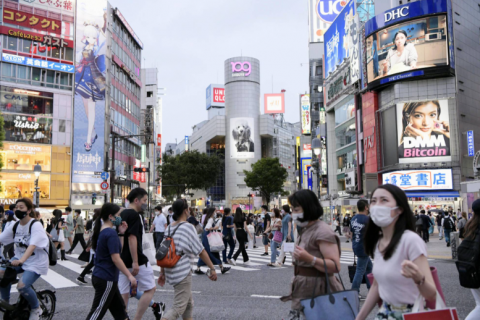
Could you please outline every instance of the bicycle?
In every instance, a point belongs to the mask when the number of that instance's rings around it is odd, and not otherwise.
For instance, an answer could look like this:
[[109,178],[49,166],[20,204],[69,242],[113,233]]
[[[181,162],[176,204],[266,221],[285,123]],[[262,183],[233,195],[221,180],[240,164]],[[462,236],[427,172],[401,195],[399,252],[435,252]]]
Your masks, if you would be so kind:
[[[16,303],[10,304],[0,299],[0,312],[4,313],[3,320],[28,320],[30,315],[30,307],[28,303],[22,295],[19,295]],[[42,311],[39,319],[46,320],[51,320],[54,316],[56,304],[56,300],[55,291],[47,290],[36,291],[32,284],[31,288],[34,290],[39,301],[39,304]],[[9,261],[2,260],[0,266],[4,268],[13,268]],[[18,279],[11,281],[11,285],[12,284],[18,283]]]

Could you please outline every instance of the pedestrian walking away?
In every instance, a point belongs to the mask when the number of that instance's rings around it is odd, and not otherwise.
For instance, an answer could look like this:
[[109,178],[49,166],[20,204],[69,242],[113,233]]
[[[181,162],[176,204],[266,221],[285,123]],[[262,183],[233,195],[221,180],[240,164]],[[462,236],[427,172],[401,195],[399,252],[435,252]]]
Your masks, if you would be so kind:
[[[21,296],[28,302],[30,309],[30,315],[29,320],[38,320],[42,312],[37,296],[32,286],[41,275],[47,275],[48,272],[49,262],[47,250],[49,245],[49,240],[45,231],[38,221],[37,221],[30,216],[34,209],[33,204],[29,198],[23,198],[16,201],[15,214],[18,220],[12,228],[7,228],[0,235],[0,243],[10,242],[14,238],[15,248],[15,255],[10,262],[16,273],[24,273],[17,285],[17,289]],[[4,286],[0,287],[1,299],[10,304],[11,281]],[[0,278],[6,277],[6,268],[0,268]]]
[[52,226],[50,234],[50,236],[55,245],[56,248],[61,250],[61,260],[69,260],[65,257],[65,253],[64,244],[65,238],[63,230],[65,228],[64,219],[62,218],[62,214],[61,210],[57,209],[56,208],[53,212]]
[[455,222],[453,218],[451,217],[450,212],[447,211],[444,216],[441,223],[445,237],[446,245],[448,247],[450,247],[450,235],[452,231],[455,231]]
[[[283,235],[283,239],[280,253],[278,261],[278,266],[283,266],[285,262],[286,258],[285,243],[288,242],[294,242],[294,232],[293,219],[291,213],[291,211],[289,205],[285,205],[282,207],[284,214],[282,221],[282,227],[281,231]],[[292,255],[292,252],[290,252],[290,255]]]
[[335,232],[339,231],[338,232],[341,237],[342,233],[341,228],[341,223],[340,214],[336,214],[338,215],[334,218],[334,223],[335,229],[334,233]]
[[378,187],[373,192],[370,203],[370,220],[366,227],[364,243],[366,253],[373,258],[373,272],[374,280],[367,297],[356,319],[365,320],[381,298],[383,302],[375,318],[377,320],[383,319],[402,320],[404,314],[410,313],[415,302],[420,294],[427,300],[435,301],[437,292],[428,261],[426,244],[420,236],[415,233],[415,220],[405,192],[395,185],[386,184]]
[[344,219],[342,225],[343,223],[343,233],[346,237],[347,238],[346,242],[348,243],[351,238],[350,225],[351,220],[350,216],[351,215],[347,213]]
[[457,223],[457,227],[459,232],[459,239],[461,239],[463,240],[465,236],[465,227],[467,223],[467,216],[466,212],[462,212]]
[[[155,307],[161,304],[152,301],[156,287],[153,270],[147,258],[143,253],[142,243],[143,237],[143,226],[140,213],[147,210],[147,205],[148,195],[145,189],[141,188],[133,188],[127,196],[129,203],[129,208],[121,211],[121,219],[126,222],[128,227],[123,237],[119,237],[122,244],[121,258],[131,274],[135,277],[138,282],[137,290],[144,294],[140,297],[136,296],[139,300],[137,306],[137,310],[134,319],[140,320],[149,306],[152,307],[153,312],[159,312]],[[130,281],[126,275],[122,273],[119,276],[118,287],[127,308],[130,295]]]
[[247,223],[248,237],[248,247],[249,249],[256,248],[256,242],[255,231],[253,214],[250,213],[247,218],[246,223]]
[[[266,205],[262,205],[263,225],[263,230],[266,230],[270,228],[271,222],[271,218],[267,211],[268,211],[268,207]],[[268,249],[270,244],[269,234],[264,231],[263,233],[262,240],[265,250],[264,254],[262,254],[262,256],[266,256],[270,253],[268,253]]]
[[371,273],[373,266],[370,257],[366,254],[364,246],[364,240],[366,227],[369,221],[368,213],[369,207],[367,200],[362,199],[357,202],[357,208],[359,212],[351,220],[350,225],[350,229],[352,233],[352,249],[357,259],[357,263],[356,270],[352,284],[352,289],[359,291],[359,297],[362,301],[365,298],[360,295],[360,286],[364,279],[365,279],[368,291],[372,287],[367,275]]
[[275,267],[279,266],[280,265],[276,263],[277,255],[278,248],[281,247],[283,240],[283,236],[279,238],[281,239],[279,240],[274,239],[279,236],[276,234],[281,231],[282,225],[282,221],[279,209],[275,208],[274,210],[273,208],[274,215],[272,219],[270,228],[267,228],[265,231],[266,234],[270,232],[273,234],[273,238],[271,240],[271,262],[266,266]]
[[160,246],[161,242],[163,241],[164,235],[165,230],[167,226],[167,221],[165,216],[162,212],[162,208],[161,206],[157,206],[156,208],[155,206],[155,217],[152,224],[150,231],[150,232],[154,231],[155,239],[155,247],[157,251]]
[[429,241],[429,228],[434,225],[429,216],[425,215],[426,211],[422,209],[421,211],[420,218],[421,222],[422,220],[422,235],[423,239],[427,244]]
[[[223,266],[222,260],[220,258],[219,252],[211,252],[210,247],[208,240],[208,236],[211,232],[215,232],[219,229],[219,225],[215,225],[215,214],[216,210],[213,206],[207,209],[206,214],[204,219],[205,225],[204,230],[202,234],[202,243],[205,250],[208,254],[210,259],[214,265],[219,265],[222,273],[223,274],[229,271],[232,268]],[[199,267],[207,265],[203,259],[199,258],[197,265],[197,270],[195,270],[195,274],[205,274]]]
[[243,213],[241,208],[237,206],[235,213],[234,219],[235,231],[239,247],[237,251],[233,257],[233,261],[235,261],[235,265],[238,257],[241,252],[243,259],[243,265],[250,265],[249,257],[244,244],[248,241],[249,232],[247,228],[246,220]]
[[66,215],[66,219],[62,222],[66,225],[62,232],[64,233],[64,238],[68,240],[70,247],[72,247],[73,241],[74,225],[74,221],[72,209],[71,207],[66,207],[65,210]]
[[[222,252],[222,258],[223,263],[227,263],[232,265],[236,265],[236,262],[232,258],[235,246],[234,235],[234,220],[231,214],[231,208],[224,208],[224,214],[222,220],[222,230],[223,240],[225,248]],[[227,254],[227,250],[229,250],[228,257]]]
[[[333,270],[340,271],[340,238],[331,230],[330,226],[320,219],[323,215],[323,209],[316,195],[310,190],[300,190],[289,196],[288,201],[292,208],[292,216],[294,220],[302,229],[301,234],[297,240],[293,254],[294,272],[294,277],[291,283],[291,291],[289,295],[281,297],[281,301],[291,301],[291,309],[287,318],[289,320],[297,320],[304,319],[303,308],[300,302],[303,299],[310,299],[313,291],[317,295],[326,294],[326,276],[329,277],[330,288],[331,292],[336,292],[344,289],[338,280],[333,274]],[[326,264],[327,270],[324,269]]]
[[180,199],[174,202],[172,206],[174,212],[172,218],[173,222],[169,225],[166,231],[167,234],[173,234],[173,242],[175,245],[175,251],[177,255],[181,255],[181,257],[172,268],[161,268],[158,284],[163,287],[166,282],[174,287],[174,304],[165,314],[162,319],[167,320],[175,320],[181,317],[184,319],[193,319],[193,310],[194,304],[192,292],[192,278],[190,266],[189,255],[199,255],[202,260],[208,266],[209,270],[207,274],[212,282],[217,280],[216,271],[207,251],[203,247],[192,224],[186,222],[189,215],[188,206],[186,200]]
[[442,224],[443,212],[438,212],[436,217],[435,218],[439,235],[439,240],[442,240],[443,238],[443,229]]
[[81,210],[77,209],[75,210],[76,218],[76,224],[74,228],[74,232],[75,234],[74,238],[73,243],[67,254],[71,254],[75,248],[79,241],[84,251],[87,248],[84,236],[85,231],[83,219],[81,216]]

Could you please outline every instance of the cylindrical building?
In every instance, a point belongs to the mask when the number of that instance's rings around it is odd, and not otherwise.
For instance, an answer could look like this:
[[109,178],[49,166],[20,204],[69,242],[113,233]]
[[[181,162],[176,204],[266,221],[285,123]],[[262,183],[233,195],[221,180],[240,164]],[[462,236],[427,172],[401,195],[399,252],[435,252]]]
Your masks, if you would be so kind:
[[225,61],[225,91],[226,137],[225,174],[226,178],[225,183],[225,197],[227,201],[227,205],[230,205],[232,200],[236,198],[245,198],[251,190],[245,185],[243,170],[251,170],[251,165],[261,158],[261,143],[259,123],[260,109],[260,65],[259,60],[249,57],[234,57]]

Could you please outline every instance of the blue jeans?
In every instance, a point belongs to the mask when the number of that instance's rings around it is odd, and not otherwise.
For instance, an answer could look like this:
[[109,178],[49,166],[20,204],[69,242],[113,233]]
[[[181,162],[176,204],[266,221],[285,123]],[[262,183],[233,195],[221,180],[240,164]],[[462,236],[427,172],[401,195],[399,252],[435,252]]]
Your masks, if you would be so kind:
[[453,229],[444,229],[444,232],[446,243],[450,243],[450,234],[452,230]]
[[[225,248],[222,252],[223,262],[226,263],[227,263],[227,259],[229,260],[232,258],[235,246],[235,243],[233,237],[234,236],[230,236],[230,240],[228,241],[225,240],[225,237],[223,240]],[[227,253],[227,243],[230,248],[229,253],[227,258],[227,256],[226,251]]]
[[[23,273],[21,281],[24,285],[22,289],[17,287],[18,291],[21,295],[30,305],[31,309],[35,309],[39,307],[39,302],[36,295],[35,291],[31,287],[34,282],[41,276],[36,273],[31,271],[27,271],[23,270],[21,266],[13,267],[19,273]],[[10,298],[11,284],[6,287],[0,287],[1,296],[3,300],[9,303]],[[10,260],[18,260],[16,257]],[[5,268],[1,268],[1,270],[5,271]]]
[[156,241],[155,244],[155,249],[158,250],[159,246],[160,248],[161,243],[163,240],[164,236],[164,232],[155,232]]
[[368,274],[372,273],[372,271],[373,265],[371,259],[367,256],[363,257],[357,256],[357,266],[355,275],[353,280],[351,289],[355,289],[358,291],[360,290],[360,286],[362,282],[363,277],[367,278],[366,279],[366,284],[368,289],[370,289],[370,283],[367,277]]
[[281,247],[281,243],[278,243],[272,240],[271,243],[271,263],[275,263],[276,262],[277,254],[279,254],[279,251],[277,249]]
[[[210,252],[210,247],[208,241],[208,239],[207,235],[211,232],[207,231],[203,231],[202,236],[202,243],[206,252],[208,253],[210,259],[214,266],[215,265],[223,265],[218,252],[214,253]],[[202,266],[206,266],[206,264],[200,257],[197,263],[198,267]]]

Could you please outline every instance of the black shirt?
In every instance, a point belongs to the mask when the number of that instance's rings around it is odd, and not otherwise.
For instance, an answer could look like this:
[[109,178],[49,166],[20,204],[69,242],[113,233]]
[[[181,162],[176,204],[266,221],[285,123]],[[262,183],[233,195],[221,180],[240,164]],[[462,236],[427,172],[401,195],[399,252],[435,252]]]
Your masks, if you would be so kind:
[[269,214],[267,213],[266,212],[264,219],[264,229],[265,231],[268,227],[268,223],[269,221],[271,225],[271,218]]
[[244,222],[247,220],[244,218],[242,218],[240,222],[235,222],[235,225],[237,229],[244,229]]
[[133,259],[130,252],[129,243],[129,236],[132,235],[137,238],[137,245],[138,265],[144,265],[148,262],[148,258],[143,254],[142,245],[143,233],[143,229],[142,222],[139,220],[142,219],[141,215],[133,209],[129,209],[122,211],[121,215],[122,221],[124,221],[127,223],[128,227],[125,233],[124,240],[123,251],[122,249],[121,257],[127,268],[132,268]]

